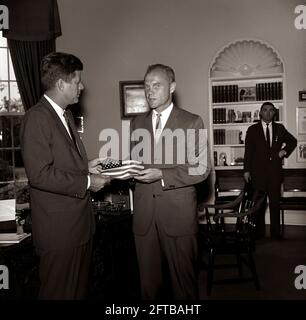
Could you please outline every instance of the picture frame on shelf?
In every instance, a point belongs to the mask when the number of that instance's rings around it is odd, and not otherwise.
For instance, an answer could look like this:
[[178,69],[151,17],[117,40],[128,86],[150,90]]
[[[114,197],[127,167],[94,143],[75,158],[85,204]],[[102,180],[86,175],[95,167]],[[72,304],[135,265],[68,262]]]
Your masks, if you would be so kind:
[[229,147],[223,146],[225,147],[218,147],[218,148],[214,150],[214,155],[213,153],[214,159],[214,166],[217,167],[230,167],[231,165],[231,152]]
[[302,102],[304,101],[305,103],[306,99],[306,91],[305,90],[303,91],[299,91],[299,101]]
[[306,107],[297,107],[296,112],[297,130],[297,134],[300,135],[306,135]]
[[121,119],[127,119],[132,118],[138,115],[146,112],[150,110],[149,106],[146,99],[144,87],[144,80],[132,80],[130,81],[120,81],[119,84],[120,95],[121,113]]
[[306,163],[306,140],[304,141],[298,141],[297,144],[297,162],[302,162]]
[[255,101],[256,99],[256,88],[255,86],[253,87],[239,87],[238,92],[239,101],[243,102],[246,101]]

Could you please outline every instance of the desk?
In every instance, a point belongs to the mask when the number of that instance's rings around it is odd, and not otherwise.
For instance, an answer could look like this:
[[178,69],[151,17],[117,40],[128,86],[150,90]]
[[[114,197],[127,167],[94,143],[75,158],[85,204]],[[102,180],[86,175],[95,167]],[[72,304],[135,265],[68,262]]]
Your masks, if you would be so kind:
[[[90,294],[89,299],[97,300],[100,299],[106,300],[111,299],[121,298],[125,300],[129,299],[138,298],[138,292],[139,288],[137,262],[132,229],[132,216],[128,211],[123,213],[117,212],[110,213],[102,211],[96,214],[96,232],[94,236],[93,255],[92,257]],[[28,238],[17,244],[0,247],[0,264],[6,265],[9,269],[9,280],[10,290],[0,290],[0,300],[27,299],[37,299],[39,287],[38,267],[39,259],[35,253],[31,238]],[[27,227],[27,232],[30,231]]]
[[34,250],[31,237],[30,237],[16,244],[0,245],[0,263],[8,267],[9,271],[9,290],[0,290],[0,300],[5,300],[20,299],[24,298],[29,299],[35,299],[37,296],[39,284],[38,279],[38,258]]

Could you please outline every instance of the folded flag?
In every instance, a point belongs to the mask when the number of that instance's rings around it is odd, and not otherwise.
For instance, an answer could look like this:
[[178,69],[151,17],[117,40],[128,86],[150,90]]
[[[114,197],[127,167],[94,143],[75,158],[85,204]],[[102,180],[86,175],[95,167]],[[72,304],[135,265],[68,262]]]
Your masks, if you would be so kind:
[[104,175],[113,176],[114,178],[131,177],[138,175],[139,172],[144,169],[144,167],[140,162],[132,160],[125,160],[125,161],[110,159],[106,159],[101,163],[102,169],[102,170],[101,174]]
[[117,160],[109,158],[107,158],[101,162],[102,170],[104,170],[120,167],[122,166],[122,162],[121,160]]

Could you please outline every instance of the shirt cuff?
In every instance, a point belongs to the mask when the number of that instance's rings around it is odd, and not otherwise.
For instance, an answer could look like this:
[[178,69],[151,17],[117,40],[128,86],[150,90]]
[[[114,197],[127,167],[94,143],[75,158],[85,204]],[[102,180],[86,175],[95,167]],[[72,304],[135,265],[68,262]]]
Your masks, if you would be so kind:
[[163,178],[162,177],[161,182],[162,187],[166,187],[165,186]]
[[87,185],[87,189],[89,189],[91,182],[90,175],[87,176],[88,180]]

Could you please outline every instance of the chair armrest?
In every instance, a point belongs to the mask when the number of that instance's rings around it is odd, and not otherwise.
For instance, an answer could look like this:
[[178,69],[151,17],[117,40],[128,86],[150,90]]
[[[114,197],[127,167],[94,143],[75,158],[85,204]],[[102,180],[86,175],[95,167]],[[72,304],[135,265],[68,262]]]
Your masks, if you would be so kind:
[[215,204],[203,203],[198,206],[199,211],[205,211],[203,210],[207,208],[216,209],[221,209],[219,210],[226,209],[232,209],[238,206],[242,199],[244,194],[244,191],[242,191],[237,197],[234,201],[223,204]]
[[218,213],[213,216],[213,220],[216,222],[217,221],[221,218],[229,217],[240,218],[245,216],[250,215],[249,211],[247,212],[242,212],[240,213],[236,211],[232,212],[224,212]]

